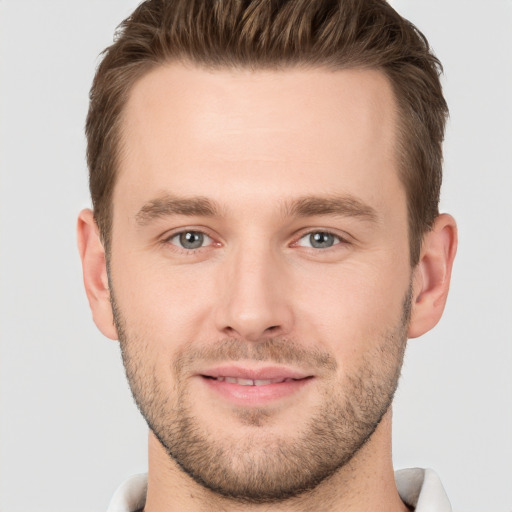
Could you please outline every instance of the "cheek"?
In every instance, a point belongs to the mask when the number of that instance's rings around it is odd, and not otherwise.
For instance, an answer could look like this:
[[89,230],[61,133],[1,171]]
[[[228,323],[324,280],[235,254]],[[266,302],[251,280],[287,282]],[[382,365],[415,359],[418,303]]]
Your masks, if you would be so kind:
[[206,319],[214,290],[214,284],[211,273],[207,268],[192,268],[186,265],[180,266],[172,266],[166,261],[155,261],[150,258],[144,258],[139,255],[126,253],[112,264],[112,278],[118,306],[123,315],[128,330],[140,334],[151,343],[173,344],[180,340],[188,340],[201,336],[200,330]]
[[345,362],[367,352],[388,332],[401,323],[403,305],[409,282],[408,273],[397,269],[397,265],[364,265],[348,264],[342,267],[323,268],[316,276],[314,272],[309,272],[308,278],[303,277],[306,284],[295,289],[297,321],[299,325],[299,334],[306,332],[318,343],[324,344],[326,349]]

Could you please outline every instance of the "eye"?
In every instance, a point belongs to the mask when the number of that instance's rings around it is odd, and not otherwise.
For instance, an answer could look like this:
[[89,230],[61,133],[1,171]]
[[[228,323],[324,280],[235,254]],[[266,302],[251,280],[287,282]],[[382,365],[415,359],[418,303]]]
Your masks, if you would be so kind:
[[189,250],[199,249],[200,248],[211,244],[212,240],[209,236],[199,231],[184,231],[174,235],[168,239],[170,243],[184,249]]
[[311,247],[317,249],[326,249],[331,247],[341,242],[341,238],[331,233],[322,231],[318,231],[314,232],[311,232],[307,234],[300,238],[296,245],[306,247]]

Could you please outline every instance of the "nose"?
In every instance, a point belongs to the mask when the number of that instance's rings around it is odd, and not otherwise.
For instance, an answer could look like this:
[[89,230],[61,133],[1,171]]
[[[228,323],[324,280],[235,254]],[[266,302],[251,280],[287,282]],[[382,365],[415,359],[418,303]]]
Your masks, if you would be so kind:
[[215,315],[217,327],[225,336],[238,338],[249,341],[257,341],[277,336],[284,336],[290,333],[293,327],[293,314],[286,265],[270,250],[241,250],[223,262],[224,267],[221,278],[222,282],[218,284],[220,291]]

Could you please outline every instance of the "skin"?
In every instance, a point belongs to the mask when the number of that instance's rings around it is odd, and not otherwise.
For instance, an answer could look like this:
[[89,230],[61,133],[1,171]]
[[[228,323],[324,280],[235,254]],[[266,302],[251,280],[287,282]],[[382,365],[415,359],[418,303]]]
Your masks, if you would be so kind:
[[[385,382],[401,364],[400,344],[431,329],[439,321],[445,304],[456,247],[456,225],[450,215],[439,216],[431,232],[425,235],[419,265],[410,269],[405,189],[398,178],[396,148],[396,103],[389,83],[380,71],[360,70],[289,69],[284,71],[207,70],[176,63],[154,69],[134,86],[124,113],[122,159],[114,195],[112,247],[108,277],[106,258],[91,211],[85,209],[79,217],[78,236],[86,289],[96,325],[109,338],[118,339],[111,303],[112,292],[126,338],[122,352],[140,363],[139,376],[153,376],[171,398],[181,386],[187,390],[192,417],[212,441],[251,439],[251,455],[264,457],[265,443],[279,438],[293,444],[318,409],[334,394],[341,405],[351,377],[361,375],[365,367],[373,369],[377,380]],[[339,470],[312,490],[290,500],[266,504],[236,503],[206,489],[182,471],[152,432],[149,437],[149,483],[146,511],[175,510],[221,510],[407,510],[396,492],[391,461],[391,407],[368,440]],[[172,368],[181,353],[226,342],[238,342],[251,356],[266,340],[289,340],[306,351],[322,351],[334,364],[329,372],[305,367],[303,362],[292,368],[313,376],[300,390],[263,404],[229,400],[210,389],[197,374],[205,370],[198,361],[178,375]],[[168,199],[206,198],[216,206],[217,212],[172,213]],[[334,214],[316,206],[299,214],[290,205],[311,196],[341,203]],[[194,251],[180,247],[178,234],[188,230],[207,234],[204,246]],[[310,247],[310,232],[335,234],[333,246],[326,248]],[[404,299],[411,289],[411,316],[401,335]],[[398,347],[388,362],[380,355],[391,337]],[[262,365],[249,356],[241,362],[252,370]]]

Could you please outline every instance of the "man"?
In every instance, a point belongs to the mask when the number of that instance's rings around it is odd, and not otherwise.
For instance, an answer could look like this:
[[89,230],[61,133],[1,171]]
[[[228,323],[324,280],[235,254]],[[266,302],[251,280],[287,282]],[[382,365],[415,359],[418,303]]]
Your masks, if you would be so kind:
[[119,339],[125,368],[136,403],[150,427],[148,475],[132,478],[117,491],[109,510],[181,511],[218,510],[316,510],[443,511],[451,509],[439,481],[432,471],[408,470],[394,475],[391,460],[391,404],[400,373],[407,338],[423,335],[437,323],[445,305],[456,246],[456,226],[452,217],[438,212],[444,126],[447,110],[438,79],[439,64],[422,35],[382,0],[205,1],[145,1],[121,26],[115,43],[107,50],[93,82],[87,127],[90,185],[94,209],[81,212],[77,229],[85,284],[95,323],[108,338]]

